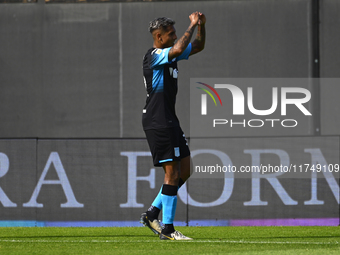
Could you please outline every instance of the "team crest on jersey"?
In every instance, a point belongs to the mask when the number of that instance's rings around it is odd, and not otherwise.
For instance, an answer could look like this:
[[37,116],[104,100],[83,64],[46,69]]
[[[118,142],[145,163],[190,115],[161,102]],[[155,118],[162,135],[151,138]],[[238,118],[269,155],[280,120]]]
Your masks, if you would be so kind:
[[154,53],[159,54],[163,51],[161,49],[156,49],[158,50]]

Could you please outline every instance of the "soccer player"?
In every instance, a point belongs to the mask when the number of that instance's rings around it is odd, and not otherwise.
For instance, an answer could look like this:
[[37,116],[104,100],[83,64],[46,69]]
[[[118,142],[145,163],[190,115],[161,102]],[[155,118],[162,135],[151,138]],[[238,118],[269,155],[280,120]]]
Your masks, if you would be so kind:
[[[143,69],[144,81],[147,93],[146,104],[143,111],[142,123],[151,152],[153,159],[154,166],[162,166],[165,172],[164,183],[148,211],[142,214],[140,220],[143,224],[151,229],[155,234],[159,234],[161,240],[192,240],[192,239],[175,230],[173,223],[175,215],[177,202],[177,191],[190,176],[191,157],[187,142],[184,135],[175,112],[175,105],[177,90],[177,81],[178,73],[177,62],[184,59],[203,50],[205,43],[205,24],[206,20],[205,15],[199,12],[194,12],[189,16],[190,24],[183,36],[177,41],[176,31],[174,26],[175,22],[171,19],[164,17],[155,19],[149,23],[149,31],[152,35],[153,39],[153,47],[146,52],[143,61]],[[163,221],[164,227],[162,228],[158,219],[158,215],[162,209]],[[197,26],[197,33],[195,39],[190,43],[193,33]]]

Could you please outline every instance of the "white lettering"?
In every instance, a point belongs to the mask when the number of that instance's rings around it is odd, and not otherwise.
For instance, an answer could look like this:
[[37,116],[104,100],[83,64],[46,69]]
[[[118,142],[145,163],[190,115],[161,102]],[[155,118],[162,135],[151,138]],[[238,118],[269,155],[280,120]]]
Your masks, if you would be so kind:
[[248,107],[251,112],[256,115],[261,115],[261,116],[265,115],[269,115],[273,113],[276,109],[278,104],[277,95],[277,88],[275,87],[273,88],[272,99],[272,105],[270,109],[266,110],[258,110],[254,108],[253,103],[253,92],[252,87],[249,87],[248,90]]
[[[324,176],[338,204],[340,204],[339,199],[340,189],[335,178],[331,172],[329,171],[328,167],[325,169],[328,171],[321,171],[321,172]],[[305,201],[304,204],[307,205],[317,205],[324,204],[324,201],[320,200],[317,199],[317,172],[315,171],[311,171],[312,176],[311,181],[311,198],[309,201]],[[314,167],[318,164],[325,166],[328,166],[328,164],[320,149],[318,148],[316,149],[305,149],[304,152],[310,153],[312,158],[312,164]]]
[[[295,88],[284,87],[282,88],[281,89],[281,115],[286,115],[286,108],[287,104],[294,104],[306,115],[313,115],[301,104],[306,103],[311,99],[311,94],[309,90],[303,88],[299,88],[295,87]],[[287,99],[287,93],[301,93],[305,94],[305,97],[300,99]]]
[[232,94],[233,100],[233,115],[244,115],[244,95],[241,89],[234,85],[228,84],[215,84],[214,88],[224,88],[229,89]]
[[244,128],[246,126],[246,122],[244,118],[243,122],[234,122],[231,118],[230,123],[230,127],[233,127],[233,123],[235,125],[242,125]]
[[126,203],[120,205],[121,208],[141,208],[145,205],[141,203],[137,203],[137,181],[148,181],[150,184],[150,188],[154,189],[155,187],[155,170],[154,168],[150,169],[150,175],[146,176],[137,176],[137,157],[140,156],[151,156],[151,153],[142,151],[137,152],[131,151],[133,152],[121,152],[120,155],[128,157],[128,185],[127,190],[128,194],[127,195],[128,199]]
[[[283,121],[282,119],[281,125],[284,127],[294,127],[298,125],[298,122],[296,120],[292,119],[284,119]],[[286,122],[290,122],[288,121],[293,122],[295,123],[292,125],[287,125],[283,124]]]
[[[9,160],[6,154],[2,153],[0,153],[0,178],[4,176],[5,176],[9,169]],[[14,203],[10,200],[1,187],[0,188],[0,200],[4,207],[17,207],[17,204]]]
[[[285,205],[296,205],[299,203],[293,200],[288,194],[283,187],[279,181],[276,177],[282,175],[284,173],[263,174],[256,172],[252,172],[252,197],[251,201],[245,202],[244,203],[245,206],[251,206],[268,205],[268,201],[262,201],[260,197],[260,178],[265,179],[269,182],[280,198]],[[274,149],[256,149],[252,150],[244,150],[244,154],[245,153],[251,154],[252,158],[252,165],[260,167],[260,154],[275,154],[279,156],[280,160],[280,165],[285,166],[289,166],[289,160],[290,162],[289,156],[286,151]]]
[[[221,196],[216,200],[211,202],[207,202],[205,203],[196,201],[188,194],[187,190],[186,183],[180,188],[178,192],[178,197],[184,202],[182,203],[188,204],[192,206],[203,207],[208,207],[217,206],[227,202],[231,195],[233,190],[234,182],[234,174],[231,172],[225,172],[224,175],[225,176],[223,190]],[[204,149],[200,149],[202,150],[195,150],[191,152],[192,158],[193,158],[198,155],[203,154],[212,154],[216,156],[222,161],[222,165],[226,165],[224,166],[230,165],[232,168],[232,162],[227,154],[218,150]]]
[[207,115],[207,96],[206,94],[202,94],[201,97],[201,115]]
[[[248,126],[251,127],[262,127],[264,125],[264,121],[263,121],[259,119],[252,119],[248,121]],[[257,125],[253,125],[249,124],[253,122],[260,122],[260,125],[255,126]]]
[[223,124],[227,124],[228,122],[228,120],[224,119],[214,119],[213,122],[213,127],[217,126],[215,125]]
[[[77,201],[74,195],[72,188],[68,179],[60,158],[58,152],[51,152],[47,162],[38,182],[35,189],[29,202],[23,204],[23,207],[35,207],[42,208],[43,204],[37,202],[37,198],[40,192],[42,185],[45,184],[51,185],[52,184],[57,184],[61,185],[66,196],[67,202],[61,205],[62,208],[77,208],[85,206]],[[45,178],[52,164],[53,164],[57,173],[59,180],[45,180]]]

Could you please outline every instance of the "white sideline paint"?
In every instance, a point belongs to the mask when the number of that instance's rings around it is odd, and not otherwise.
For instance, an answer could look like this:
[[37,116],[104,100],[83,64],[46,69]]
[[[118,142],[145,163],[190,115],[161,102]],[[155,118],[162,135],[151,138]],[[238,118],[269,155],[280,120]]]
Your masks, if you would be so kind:
[[[30,240],[12,239],[0,239],[0,244],[1,242],[18,243],[153,243],[160,242],[160,240],[103,240],[52,240],[34,239]],[[183,240],[180,242],[185,242],[208,243],[229,243],[252,244],[292,244],[315,245],[339,245],[339,242],[335,241],[336,242],[308,242],[300,241],[302,242],[296,241],[258,241],[236,240],[195,240],[187,241]]]

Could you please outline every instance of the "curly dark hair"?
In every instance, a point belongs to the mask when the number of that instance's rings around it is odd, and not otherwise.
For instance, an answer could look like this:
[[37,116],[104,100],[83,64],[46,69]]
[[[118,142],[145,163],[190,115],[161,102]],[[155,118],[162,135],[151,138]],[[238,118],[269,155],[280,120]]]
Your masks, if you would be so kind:
[[155,30],[160,28],[164,29],[169,26],[171,26],[175,24],[175,21],[169,18],[165,17],[160,17],[162,18],[157,18],[152,21],[149,22],[149,32],[151,33]]

